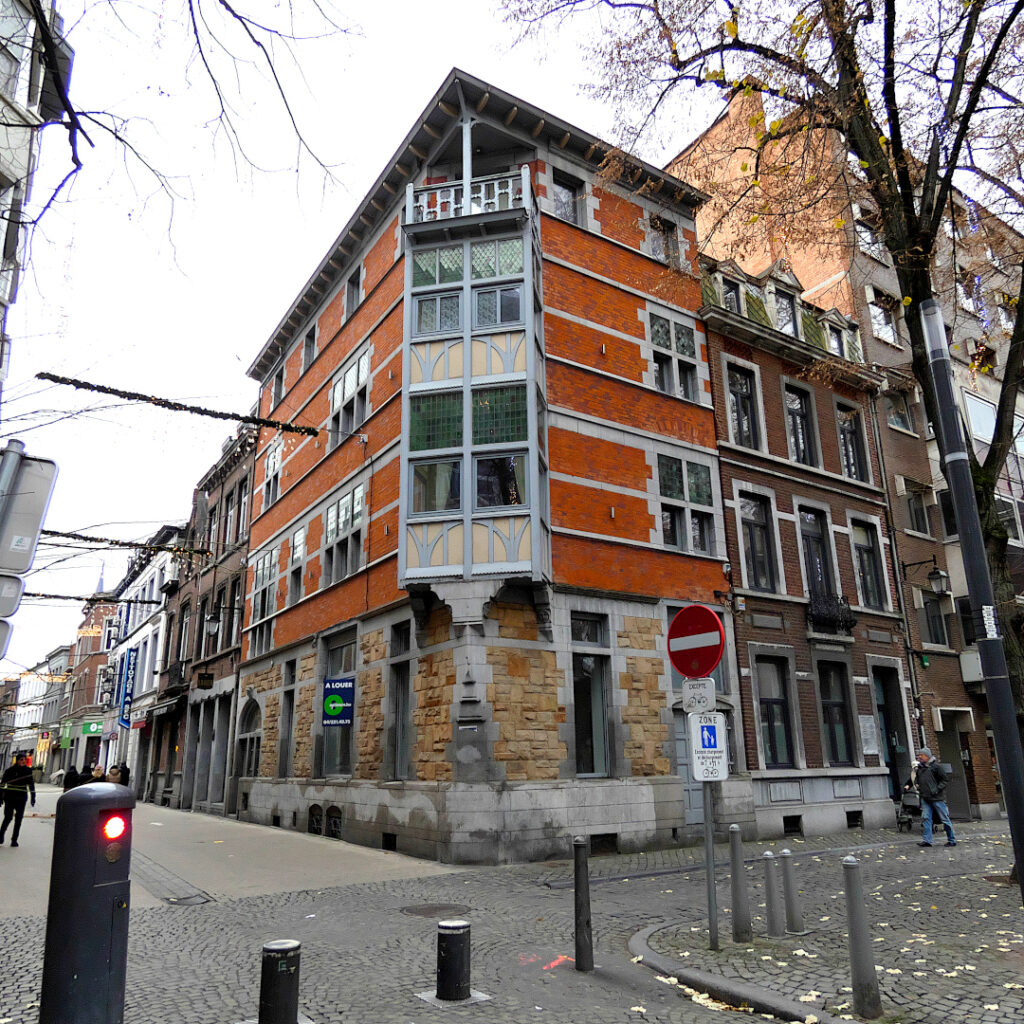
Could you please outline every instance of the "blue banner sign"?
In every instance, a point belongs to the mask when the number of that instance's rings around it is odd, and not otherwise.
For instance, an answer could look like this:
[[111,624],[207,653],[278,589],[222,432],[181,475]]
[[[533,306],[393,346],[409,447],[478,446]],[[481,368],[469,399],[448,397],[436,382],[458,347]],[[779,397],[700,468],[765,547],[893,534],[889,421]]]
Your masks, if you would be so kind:
[[131,728],[131,708],[133,699],[138,653],[138,647],[134,647],[129,650],[126,658],[122,683],[122,693],[118,725],[122,728],[127,729]]
[[322,717],[322,727],[352,726],[353,722],[354,694],[355,680],[353,676],[334,679],[325,679],[323,684]]

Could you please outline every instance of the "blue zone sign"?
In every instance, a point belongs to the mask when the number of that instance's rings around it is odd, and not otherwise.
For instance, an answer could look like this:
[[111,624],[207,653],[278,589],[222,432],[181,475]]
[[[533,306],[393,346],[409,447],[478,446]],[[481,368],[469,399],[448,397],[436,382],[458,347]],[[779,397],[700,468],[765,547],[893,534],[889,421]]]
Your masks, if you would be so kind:
[[325,679],[323,685],[322,712],[322,727],[352,726],[353,722],[354,696],[355,681],[354,677],[344,677],[336,679]]

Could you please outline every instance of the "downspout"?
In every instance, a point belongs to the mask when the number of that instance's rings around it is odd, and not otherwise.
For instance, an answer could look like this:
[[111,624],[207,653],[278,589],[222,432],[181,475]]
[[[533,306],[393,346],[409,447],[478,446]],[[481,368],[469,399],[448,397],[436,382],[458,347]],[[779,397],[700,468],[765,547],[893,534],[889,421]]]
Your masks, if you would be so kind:
[[898,547],[897,536],[892,512],[891,497],[878,417],[877,395],[871,394],[869,399],[871,410],[871,420],[880,470],[886,493],[885,506],[885,515],[896,590],[898,609],[902,620],[904,639],[904,648],[911,686],[911,692],[915,713],[915,721],[920,747],[926,744],[916,661],[911,643],[910,625],[907,613],[904,591],[904,581]]

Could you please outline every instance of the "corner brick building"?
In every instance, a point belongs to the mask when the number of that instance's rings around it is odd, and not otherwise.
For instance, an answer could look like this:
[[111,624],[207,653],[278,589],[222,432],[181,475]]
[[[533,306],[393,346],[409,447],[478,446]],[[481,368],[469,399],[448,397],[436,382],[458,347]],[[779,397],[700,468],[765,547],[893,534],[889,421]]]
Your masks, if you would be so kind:
[[[239,817],[453,861],[496,861],[564,854],[577,831],[624,850],[680,840],[700,830],[700,786],[687,778],[686,730],[676,724],[674,677],[666,656],[666,623],[681,605],[697,601],[720,609],[726,620],[726,550],[707,339],[702,321],[694,216],[703,196],[680,180],[630,158],[598,175],[609,148],[585,132],[459,71],[452,71],[257,357],[249,373],[261,383],[260,415],[317,428],[316,438],[262,429],[257,446],[237,736]],[[740,697],[735,666],[722,665],[718,705],[739,723]],[[749,797],[734,798],[725,783],[722,808],[750,816]],[[733,760],[745,767],[733,728]]]

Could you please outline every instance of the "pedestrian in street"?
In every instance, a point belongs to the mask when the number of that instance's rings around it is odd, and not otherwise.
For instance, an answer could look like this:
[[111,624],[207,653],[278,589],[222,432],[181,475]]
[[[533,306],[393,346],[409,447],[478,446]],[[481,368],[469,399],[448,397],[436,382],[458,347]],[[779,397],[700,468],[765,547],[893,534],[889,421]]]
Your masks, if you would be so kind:
[[28,765],[27,755],[20,754],[16,756],[14,765],[8,768],[0,779],[0,795],[2,795],[3,817],[0,827],[0,846],[3,843],[7,828],[13,819],[13,830],[11,838],[11,847],[18,847],[18,840],[26,805],[30,794],[33,807],[36,802],[33,771]]
[[129,785],[130,771],[126,763],[122,762],[118,769],[120,773],[120,784],[127,787]]
[[66,771],[62,781],[63,791],[67,792],[79,785],[80,781],[80,777],[76,769],[72,764]]
[[933,819],[936,813],[946,830],[947,838],[946,846],[956,846],[957,842],[944,798],[947,781],[939,761],[933,757],[929,747],[921,747],[917,754],[917,762],[914,766],[910,778],[904,787],[905,790],[916,789],[920,796],[922,807],[923,841],[917,845],[931,848],[933,835]]
[[111,783],[118,784],[121,782],[121,776],[120,769],[116,766],[111,768],[106,777],[106,781]]
[[106,773],[104,768],[100,764],[96,764],[92,769],[90,777],[84,780],[85,783],[100,782],[106,781]]

